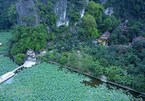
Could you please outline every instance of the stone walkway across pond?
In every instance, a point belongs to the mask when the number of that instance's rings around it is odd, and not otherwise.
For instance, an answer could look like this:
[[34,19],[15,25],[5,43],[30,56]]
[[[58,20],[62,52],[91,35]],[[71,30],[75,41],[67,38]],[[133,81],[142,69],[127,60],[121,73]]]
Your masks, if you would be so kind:
[[36,64],[36,62],[28,61],[27,60],[24,64],[18,67],[12,71],[8,72],[1,76],[0,77],[0,83],[2,83],[6,81],[15,75],[17,71],[23,69],[23,68],[27,68],[31,67]]

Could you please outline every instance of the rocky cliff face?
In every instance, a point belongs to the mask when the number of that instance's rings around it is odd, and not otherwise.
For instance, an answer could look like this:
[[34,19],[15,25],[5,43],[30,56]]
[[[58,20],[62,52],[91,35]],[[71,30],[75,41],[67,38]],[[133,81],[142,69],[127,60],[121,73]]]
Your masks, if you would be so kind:
[[19,25],[32,26],[37,26],[39,24],[39,20],[35,5],[34,1],[32,0],[20,0],[18,3],[17,1],[16,8],[18,15],[17,21]]
[[[68,16],[68,12],[70,15],[70,11],[69,11],[71,8],[71,11],[76,10],[79,14],[80,12],[80,18],[82,18],[84,16],[86,7],[89,2],[89,0],[72,1],[66,0],[54,0],[56,1],[50,0],[51,1],[43,0],[19,0],[16,5],[16,9],[18,14],[17,21],[19,25],[32,26],[37,26],[39,23],[42,15],[38,15],[38,9],[36,5],[36,2],[40,2],[44,4],[45,6],[49,6],[48,4],[50,3],[54,5],[52,6],[54,10],[55,11],[51,11],[55,13],[57,18],[56,19],[56,26],[59,27],[63,25],[68,26],[69,24],[70,19],[72,19]],[[74,5],[78,3],[79,3],[80,2],[84,5]],[[69,6],[68,4],[69,2]],[[72,4],[73,3],[75,4]],[[73,7],[70,7],[71,6]],[[81,7],[78,7],[79,6]]]
[[55,5],[54,11],[55,11],[57,18],[56,26],[58,27],[62,25],[67,25],[68,27],[69,22],[66,15],[67,9],[67,0],[58,0]]
[[105,4],[108,0],[100,0],[101,4]]
[[84,16],[85,12],[85,10],[89,2],[89,0],[84,0],[84,4],[83,8],[80,12],[81,18]]
[[[68,12],[70,14],[69,10],[71,9],[71,11],[75,10],[79,12],[77,13],[80,13],[80,18],[82,18],[84,16],[86,7],[87,7],[87,5],[89,2],[89,0],[85,0],[75,1],[72,2],[71,0],[57,0],[56,4],[55,2],[54,10],[57,17],[56,27],[57,26],[58,27],[64,25],[68,26],[69,24],[70,18],[68,16]],[[76,6],[77,3],[81,3],[84,5],[78,5]],[[67,4],[71,4],[71,8],[70,5]],[[79,7],[79,11],[78,9]]]

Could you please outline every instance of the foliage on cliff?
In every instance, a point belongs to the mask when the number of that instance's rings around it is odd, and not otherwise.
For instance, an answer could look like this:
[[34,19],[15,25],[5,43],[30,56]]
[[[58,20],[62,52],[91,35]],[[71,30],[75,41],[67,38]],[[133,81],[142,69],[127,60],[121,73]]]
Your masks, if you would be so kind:
[[134,1],[130,0],[120,0],[122,1],[118,0],[108,0],[107,4],[105,5],[114,7],[115,13],[115,15],[121,18],[122,19],[126,18],[127,19],[131,19],[129,18],[139,20],[144,19],[145,15],[145,11],[144,13],[145,8],[145,4],[144,0],[132,0]]
[[0,3],[0,29],[9,29],[12,25],[16,24],[16,5],[15,7],[16,0],[1,0]]

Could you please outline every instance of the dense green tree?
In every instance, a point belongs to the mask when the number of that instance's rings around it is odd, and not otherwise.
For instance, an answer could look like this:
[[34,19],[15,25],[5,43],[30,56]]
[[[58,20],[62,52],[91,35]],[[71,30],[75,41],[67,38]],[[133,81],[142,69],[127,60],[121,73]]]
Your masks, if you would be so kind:
[[23,64],[26,57],[26,55],[21,53],[20,53],[16,55],[15,59],[16,63],[20,65],[21,64]]
[[109,79],[113,80],[117,80],[116,79],[117,76],[121,76],[124,75],[123,72],[124,71],[121,67],[113,66],[109,66],[111,67],[106,67],[105,69],[105,73],[107,76],[108,78],[109,76]]
[[89,2],[86,12],[87,10],[87,13],[91,14],[91,15],[95,17],[93,18],[95,18],[97,22],[102,22],[103,10],[104,10],[103,6],[99,4],[92,1]]
[[142,35],[143,24],[141,22],[137,21],[131,21],[128,23],[129,29],[128,28],[128,33],[127,37],[132,41],[132,39],[133,39],[139,36],[143,36]]
[[80,13],[81,10],[84,9],[85,5],[86,7],[86,3],[85,0],[74,0],[76,1],[72,0],[69,0],[67,4],[68,4],[67,11],[67,15],[70,21],[70,25],[71,25],[79,21],[81,16]]
[[131,40],[127,37],[126,37],[128,33],[124,31],[119,28],[117,28],[114,30],[113,31],[110,36],[109,39],[109,44],[113,45],[116,44],[120,45],[121,44],[125,44],[129,43],[129,40]]
[[110,31],[114,30],[117,26],[118,28],[119,22],[115,17],[116,16],[111,16],[107,17],[104,21],[104,26],[105,28],[103,29]]
[[70,22],[75,22],[79,21],[80,17],[80,12],[75,12],[74,10],[70,10],[69,14],[70,12],[69,16],[70,20]]
[[38,51],[42,50],[46,47],[47,41],[47,30],[42,26],[33,27],[29,27],[19,26],[21,27],[17,27],[13,33],[14,35],[12,41],[11,50],[11,54],[14,55],[18,54],[19,53],[24,53],[29,49],[33,49],[31,50]]
[[141,19],[139,18],[143,19],[145,16],[145,11],[144,13],[145,7],[145,5],[144,0],[132,0],[134,1],[128,0],[120,0],[122,1],[118,0],[108,0],[108,6],[113,6],[115,11],[115,15],[123,19],[130,18]]
[[97,27],[97,24],[94,17],[92,15],[88,14],[86,14],[83,18],[83,26],[86,31],[88,37],[98,37],[99,35]]
[[49,0],[51,1],[42,2],[44,1],[38,0],[36,4],[38,5],[36,5],[38,8],[38,13],[40,17],[41,24],[45,24],[45,25],[50,27],[51,28],[55,26],[56,22],[56,16],[53,10],[54,3],[52,2],[54,1]]
[[145,58],[145,54],[144,56],[145,52],[145,40],[137,40],[139,41],[134,41],[133,44],[133,48],[132,46],[133,50],[133,53],[137,55],[141,60],[144,60]]

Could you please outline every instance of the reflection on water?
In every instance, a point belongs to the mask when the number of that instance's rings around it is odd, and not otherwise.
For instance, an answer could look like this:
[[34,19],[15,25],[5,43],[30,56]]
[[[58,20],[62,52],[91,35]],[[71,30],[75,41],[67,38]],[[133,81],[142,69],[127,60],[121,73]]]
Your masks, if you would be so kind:
[[98,85],[103,84],[103,82],[102,81],[98,79],[99,80],[95,79],[90,79],[92,80],[88,81],[85,80],[81,82],[87,86],[96,87]]
[[12,84],[14,80],[14,77],[11,78],[4,82],[4,84]]
[[14,82],[14,77],[11,78],[6,81],[1,85],[0,86],[0,91],[2,89],[4,85],[11,84]]

